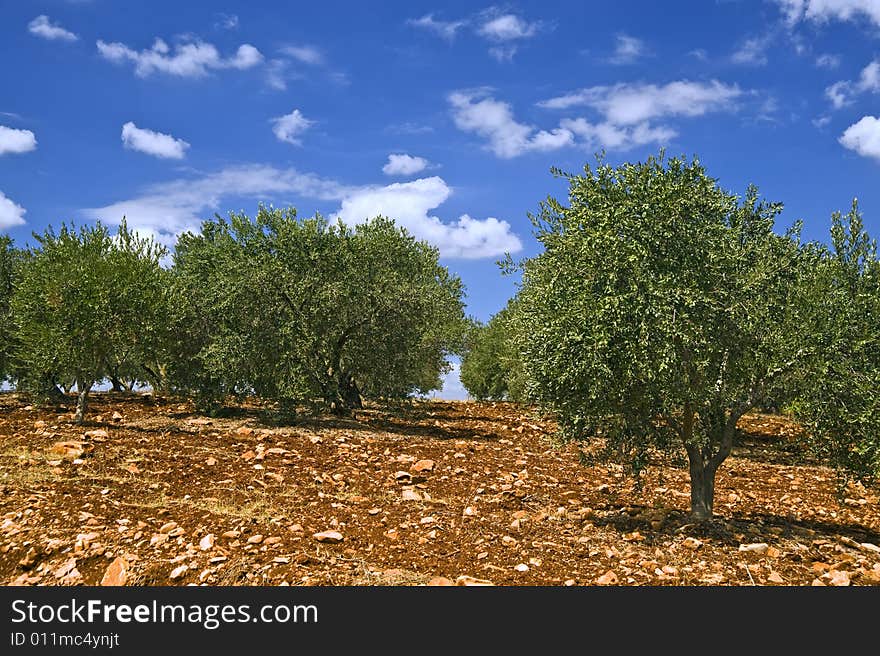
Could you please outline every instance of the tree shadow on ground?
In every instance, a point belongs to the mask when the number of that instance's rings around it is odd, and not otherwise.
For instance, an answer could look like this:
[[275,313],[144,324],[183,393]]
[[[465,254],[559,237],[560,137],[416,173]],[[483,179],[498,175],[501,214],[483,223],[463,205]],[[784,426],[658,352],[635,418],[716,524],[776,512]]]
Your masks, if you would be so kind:
[[845,538],[859,543],[864,542],[880,544],[880,531],[858,524],[849,524],[817,519],[794,519],[770,513],[736,513],[729,515],[718,515],[710,520],[695,523],[688,513],[680,510],[673,510],[668,513],[662,527],[658,529],[652,527],[650,521],[639,515],[651,513],[652,508],[647,505],[621,503],[609,503],[606,509],[613,512],[590,520],[594,525],[610,528],[621,534],[627,534],[637,531],[644,537],[647,544],[659,543],[677,535],[708,539],[733,547],[745,542],[777,542],[780,538],[808,541],[814,536]]

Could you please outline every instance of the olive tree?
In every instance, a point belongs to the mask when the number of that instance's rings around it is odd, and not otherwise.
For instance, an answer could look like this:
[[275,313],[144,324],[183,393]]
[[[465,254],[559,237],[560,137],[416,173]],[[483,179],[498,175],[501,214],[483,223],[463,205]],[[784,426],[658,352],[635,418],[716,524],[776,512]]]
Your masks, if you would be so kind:
[[832,217],[830,246],[819,246],[819,260],[804,290],[809,313],[800,326],[801,338],[813,346],[804,362],[801,376],[789,392],[792,399],[790,407],[798,419],[807,429],[809,445],[814,452],[837,469],[842,490],[850,477],[869,483],[880,473],[880,266],[876,242],[866,233],[857,202],[853,201],[851,211],[844,217],[837,211]]
[[480,400],[501,400],[524,401],[522,369],[511,338],[512,334],[511,319],[515,304],[511,302],[508,306],[492,316],[486,325],[475,323],[468,333],[460,371],[461,382],[471,396]]
[[290,406],[299,401],[318,398],[338,414],[360,406],[362,397],[400,397],[438,387],[450,353],[459,350],[464,322],[461,281],[438,263],[438,249],[414,238],[387,218],[379,217],[352,227],[320,218],[299,219],[294,211],[260,207],[254,220],[241,213],[203,223],[200,234],[182,234],[174,256],[173,278],[179,304],[176,310],[176,362],[172,362],[171,378],[179,388],[193,390],[203,399],[215,401],[227,393],[252,394]]
[[13,332],[11,325],[11,318],[10,305],[13,287],[17,254],[12,241],[8,236],[0,235],[0,382],[5,381],[10,374]]
[[738,418],[782,385],[805,353],[796,336],[801,307],[796,303],[801,280],[812,264],[794,229],[783,236],[774,232],[774,219],[782,206],[760,201],[754,187],[741,199],[721,189],[697,160],[660,157],[642,163],[585,167],[583,175],[562,174],[569,183],[568,206],[548,197],[532,220],[545,251],[522,263],[522,282],[517,301],[515,340],[528,382],[530,396],[558,418],[562,437],[586,439],[597,436],[606,440],[607,453],[643,467],[652,448],[683,449],[689,463],[692,516],[699,520],[712,516],[716,472],[731,452]]
[[124,221],[115,236],[100,222],[92,227],[73,228],[63,224],[57,234],[50,226],[43,235],[34,234],[38,245],[26,251],[12,298],[12,311],[16,341],[15,356],[20,387],[37,393],[45,392],[47,381],[53,388],[58,381],[75,383],[78,393],[75,421],[82,424],[87,408],[88,394],[97,383],[122,368],[131,371],[159,348],[158,338],[164,321],[165,283],[158,261],[166,253],[163,247],[130,231]]

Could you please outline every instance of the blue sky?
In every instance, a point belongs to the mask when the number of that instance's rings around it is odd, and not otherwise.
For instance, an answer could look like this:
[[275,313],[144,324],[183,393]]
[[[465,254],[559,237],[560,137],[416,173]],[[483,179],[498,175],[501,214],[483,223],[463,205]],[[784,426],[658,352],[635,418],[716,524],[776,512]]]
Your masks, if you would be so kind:
[[[515,292],[515,280],[503,277],[494,262],[507,250],[524,257],[538,252],[527,217],[548,194],[563,198],[566,186],[548,173],[551,166],[578,172],[603,147],[610,163],[642,159],[664,147],[671,154],[697,155],[723,187],[741,193],[754,182],[766,198],[786,204],[779,228],[803,218],[806,238],[826,240],[830,214],[859,198],[869,232],[880,232],[880,0],[737,0],[660,2],[526,2],[480,5],[470,2],[301,3],[212,1],[0,0],[0,230],[25,245],[33,232],[64,221],[118,223],[125,213],[130,224],[172,246],[178,232],[197,227],[200,219],[240,209],[253,215],[259,201],[356,222],[381,211],[440,248],[444,261],[467,285],[469,314],[486,321]],[[443,395],[461,395],[452,379]]]

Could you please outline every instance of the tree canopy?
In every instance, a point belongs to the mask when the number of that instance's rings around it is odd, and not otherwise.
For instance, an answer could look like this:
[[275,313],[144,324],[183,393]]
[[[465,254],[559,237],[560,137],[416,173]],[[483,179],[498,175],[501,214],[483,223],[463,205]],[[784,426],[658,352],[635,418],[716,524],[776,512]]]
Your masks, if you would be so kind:
[[721,189],[698,162],[659,157],[635,164],[587,166],[583,175],[564,175],[569,183],[568,206],[549,198],[533,220],[545,251],[523,263],[523,282],[517,301],[515,336],[532,397],[557,417],[563,437],[582,438],[599,435],[607,440],[608,452],[641,467],[653,447],[684,449],[690,464],[692,514],[700,519],[712,515],[715,473],[731,451],[737,420],[785,381],[802,355],[795,329],[803,307],[796,303],[800,281],[809,267],[810,258],[799,242],[796,229],[782,236],[772,230],[781,205],[761,201],[753,187],[742,200]]
[[165,321],[165,281],[158,262],[165,252],[163,247],[130,231],[124,221],[114,237],[103,224],[77,229],[63,225],[57,235],[51,228],[41,235],[34,235],[38,244],[24,253],[11,304],[16,338],[15,373],[20,387],[42,395],[59,383],[69,387],[76,385],[79,396],[76,419],[83,422],[88,393],[96,383],[123,370],[139,377],[146,377],[141,365],[161,347],[161,331]]
[[299,219],[294,211],[261,207],[254,220],[241,213],[203,223],[200,234],[182,234],[175,250],[173,273],[176,296],[180,300],[176,312],[177,353],[171,377],[181,389],[195,389],[211,400],[230,393],[251,393],[289,405],[302,400],[319,399],[340,414],[360,405],[362,397],[399,397],[440,387],[440,375],[448,368],[447,355],[460,350],[464,324],[462,282],[439,265],[437,249],[415,238],[382,216],[352,227],[320,218]]

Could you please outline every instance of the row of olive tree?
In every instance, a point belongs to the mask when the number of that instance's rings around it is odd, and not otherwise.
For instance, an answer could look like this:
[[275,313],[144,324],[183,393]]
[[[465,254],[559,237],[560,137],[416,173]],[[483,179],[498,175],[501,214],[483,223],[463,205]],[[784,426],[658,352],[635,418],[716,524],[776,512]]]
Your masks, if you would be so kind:
[[461,350],[465,326],[462,282],[439,264],[439,252],[381,216],[353,228],[316,218],[300,220],[293,211],[260,208],[254,220],[242,214],[203,222],[200,234],[183,233],[178,240],[170,269],[161,265],[168,251],[151,239],[140,238],[123,223],[115,236],[102,224],[77,230],[67,226],[35,236],[36,246],[17,251],[6,237],[0,244],[0,377],[38,398],[56,397],[75,386],[78,394],[76,420],[82,423],[90,391],[102,380],[111,380],[115,389],[131,389],[140,382],[157,389],[193,395],[201,407],[216,409],[227,395],[256,395],[289,409],[302,402],[321,401],[340,414],[360,405],[362,397],[401,397],[439,387],[450,354]]
[[502,318],[504,335],[495,335],[491,320],[462,362],[463,381],[474,396],[509,396],[502,383],[510,375],[522,381],[525,397],[557,418],[563,439],[604,439],[607,455],[639,468],[645,466],[654,450],[682,450],[689,461],[692,515],[701,520],[712,515],[716,472],[732,450],[737,422],[744,413],[771,401],[785,403],[810,430],[810,445],[846,474],[868,479],[880,471],[880,269],[875,246],[865,234],[856,204],[847,217],[833,216],[831,247],[800,241],[798,224],[782,235],[773,230],[781,205],[760,201],[754,187],[741,199],[721,189],[697,161],[659,157],[643,163],[585,168],[585,175],[561,174],[569,183],[568,206],[550,197],[532,220],[544,252],[517,265],[509,261],[504,266],[522,271],[522,283],[515,300]]

